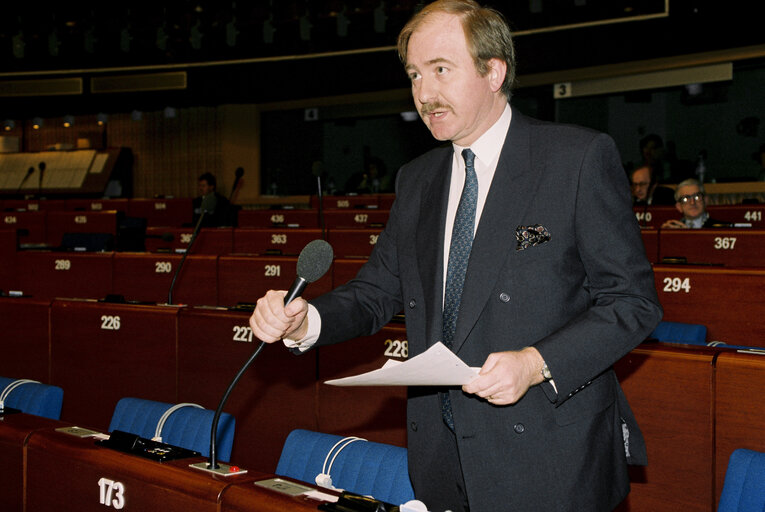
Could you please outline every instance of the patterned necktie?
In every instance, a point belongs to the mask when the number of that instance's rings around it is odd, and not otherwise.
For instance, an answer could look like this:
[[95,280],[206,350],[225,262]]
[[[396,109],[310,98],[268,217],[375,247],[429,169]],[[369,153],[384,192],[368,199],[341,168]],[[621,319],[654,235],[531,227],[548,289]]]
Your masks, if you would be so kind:
[[[465,276],[473,240],[478,188],[477,176],[474,167],[475,154],[469,149],[463,149],[462,156],[465,161],[465,182],[455,217],[450,245],[443,312],[443,342],[447,347],[451,348],[453,342]],[[453,420],[450,401],[448,393],[444,391],[441,395],[442,415],[444,420],[451,430],[454,430]]]

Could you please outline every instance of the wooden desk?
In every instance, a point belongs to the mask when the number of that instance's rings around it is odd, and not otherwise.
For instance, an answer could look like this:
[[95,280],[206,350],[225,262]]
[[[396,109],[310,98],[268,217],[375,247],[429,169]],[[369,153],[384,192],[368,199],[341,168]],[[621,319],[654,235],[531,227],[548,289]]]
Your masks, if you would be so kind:
[[106,430],[118,400],[127,396],[173,403],[177,403],[177,307],[115,304],[73,300],[55,300],[51,307],[51,383],[65,390],[61,419]]
[[261,228],[274,227],[315,228],[319,228],[318,213],[317,209],[258,209],[256,210],[241,210],[238,215],[238,227],[257,227]]
[[0,510],[7,512],[19,512],[23,511],[24,479],[24,450],[29,436],[38,429],[55,428],[68,425],[59,421],[37,416],[19,413],[0,416],[0,463]]
[[366,387],[341,387],[326,385],[324,381],[358,374],[380,368],[389,359],[402,361],[408,358],[408,345],[405,326],[401,324],[390,324],[374,335],[355,339],[338,344],[318,348],[318,367],[317,404],[319,431],[346,436],[350,435],[359,436],[373,441],[406,447],[406,406],[407,388],[402,386]]
[[50,301],[27,298],[5,298],[0,298],[0,325],[2,325],[2,335],[0,335],[0,375],[11,378],[27,378],[46,383],[50,381],[50,334],[49,313]]
[[5,292],[17,289],[16,255],[17,249],[17,233],[15,229],[6,229],[0,225],[0,290]]
[[615,369],[646,441],[648,453],[648,466],[631,468],[631,492],[618,511],[713,511],[713,413],[713,366],[714,350],[705,348],[676,348],[657,343],[645,343],[616,363]]
[[[326,195],[322,196],[323,208],[327,210],[332,209],[346,209],[369,208],[379,208],[379,196],[376,194],[360,194],[358,195]],[[310,206],[313,208],[318,208],[318,196],[311,196]]]
[[138,198],[136,199],[130,199],[127,212],[129,217],[142,217],[147,219],[147,226],[162,226],[179,227],[190,224],[193,219],[192,198],[178,198],[158,199]]
[[118,225],[118,212],[112,210],[110,211],[78,212],[72,211],[51,211],[47,212],[46,224],[46,241],[49,246],[58,247],[62,245],[62,239],[65,233],[103,233],[112,235],[116,237]]
[[[242,466],[270,471],[275,470],[284,442],[289,432],[296,428],[317,430],[315,396],[316,368],[316,351],[297,356],[286,349],[281,342],[264,347],[231,394],[224,409],[236,418],[236,431],[231,460]],[[215,411],[232,379],[261,343],[253,336],[248,321],[251,312],[229,311],[224,309],[190,308],[181,311],[178,318],[178,400],[195,402]]]
[[39,245],[45,244],[47,239],[46,234],[46,211],[16,211],[12,212],[2,212],[2,227],[13,229],[20,231],[18,238],[19,246]]
[[716,362],[715,399],[715,430],[716,434],[715,451],[716,466],[715,479],[715,507],[719,500],[730,455],[736,448],[746,448],[760,452],[765,451],[765,438],[762,434],[765,427],[765,403],[761,398],[761,392],[765,387],[765,355],[738,353],[732,350],[721,353]]
[[[166,303],[173,277],[184,256],[175,254],[140,253],[115,253],[113,261],[113,278],[112,293],[124,296],[127,301],[143,301],[157,303]],[[217,275],[217,257],[212,255],[190,255],[186,259],[176,279],[172,299],[174,304],[206,305],[215,306],[218,300]]]
[[21,291],[38,299],[52,299],[57,297],[102,298],[112,291],[112,263],[113,253],[52,252],[48,251],[21,251],[17,253],[18,286]]
[[735,205],[708,205],[707,210],[712,218],[722,221],[734,223],[748,223],[752,224],[752,228],[759,229],[765,229],[765,204],[739,204]]
[[28,211],[32,212],[41,211],[55,211],[66,210],[67,206],[65,200],[47,199],[40,200],[40,199],[7,199],[2,202],[3,211]]
[[665,258],[684,257],[688,263],[715,264],[730,267],[765,267],[765,230],[741,229],[666,229],[659,232],[659,262]]
[[[146,231],[147,237],[145,241],[146,250],[150,252],[183,253],[188,246],[194,231],[193,227],[184,228],[178,227],[148,227]],[[201,228],[189,254],[200,254],[219,255],[232,253],[234,228]],[[173,238],[167,242],[161,237],[169,235]]]
[[342,228],[328,230],[328,241],[332,245],[334,252],[335,258],[366,258],[371,254],[372,250],[377,243],[377,239],[383,228],[362,229]]
[[[296,277],[297,258],[280,256],[257,256],[253,257],[231,255],[218,257],[218,305],[226,307],[234,306],[240,302],[253,303],[270,289],[281,290],[288,290]],[[323,277],[307,286],[303,297],[311,298],[327,292],[331,289],[332,280],[331,273],[327,272]]]
[[748,345],[765,347],[765,324],[762,320],[762,313],[765,309],[765,269],[728,269],[687,265],[683,266],[655,265],[654,270],[656,288],[664,311],[663,320],[668,321],[702,324],[707,327],[707,341],[721,341],[730,345]]
[[233,253],[240,254],[298,256],[306,245],[311,241],[322,238],[322,231],[317,228],[302,228],[273,227],[269,228],[238,228],[234,230]]
[[102,512],[106,510],[117,510],[179,512],[217,512],[221,494],[226,487],[267,476],[254,471],[241,475],[223,477],[190,468],[188,464],[205,461],[202,457],[190,458],[161,463],[96,445],[92,438],[80,438],[50,429],[36,431],[30,435],[26,450],[26,476],[25,495],[27,512],[60,510],[64,502],[67,510]]

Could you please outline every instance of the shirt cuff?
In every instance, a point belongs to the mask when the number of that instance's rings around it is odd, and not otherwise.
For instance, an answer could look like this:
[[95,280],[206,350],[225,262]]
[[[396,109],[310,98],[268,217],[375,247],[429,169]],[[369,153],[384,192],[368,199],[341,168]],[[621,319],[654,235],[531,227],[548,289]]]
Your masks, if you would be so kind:
[[313,347],[320,334],[321,328],[321,318],[319,313],[316,308],[309,303],[308,306],[307,318],[308,324],[307,334],[302,339],[296,340],[288,338],[283,338],[283,342],[286,347],[292,349],[296,349],[303,353]]

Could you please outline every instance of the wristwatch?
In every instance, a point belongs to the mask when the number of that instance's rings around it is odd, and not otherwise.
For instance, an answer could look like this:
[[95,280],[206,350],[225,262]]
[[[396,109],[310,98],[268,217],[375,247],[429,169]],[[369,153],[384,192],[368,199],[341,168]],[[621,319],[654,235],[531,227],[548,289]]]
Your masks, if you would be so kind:
[[544,381],[548,381],[552,379],[552,375],[550,371],[546,362],[545,362],[542,367],[540,372],[544,380]]

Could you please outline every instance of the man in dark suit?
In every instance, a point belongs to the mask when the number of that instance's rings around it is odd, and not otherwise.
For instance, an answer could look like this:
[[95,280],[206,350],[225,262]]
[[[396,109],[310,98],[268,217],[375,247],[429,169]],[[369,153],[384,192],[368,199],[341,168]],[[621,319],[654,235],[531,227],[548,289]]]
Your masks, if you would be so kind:
[[[631,206],[629,188],[614,142],[607,136],[587,129],[535,121],[508,106],[515,65],[509,29],[502,16],[469,0],[448,0],[430,4],[411,19],[399,37],[399,53],[411,80],[415,105],[435,138],[453,143],[427,153],[402,167],[397,178],[396,197],[388,222],[370,258],[355,279],[308,304],[300,298],[284,308],[284,291],[270,291],[259,300],[250,321],[255,336],[269,343],[281,339],[296,352],[376,332],[403,308],[411,356],[442,340],[469,366],[482,367],[478,376],[461,388],[410,387],[407,418],[410,473],[416,496],[434,512],[447,509],[480,512],[543,510],[597,511],[613,509],[629,493],[628,463],[646,463],[644,441],[611,366],[638,344],[656,327],[662,313]],[[456,279],[462,260],[465,278]]]

